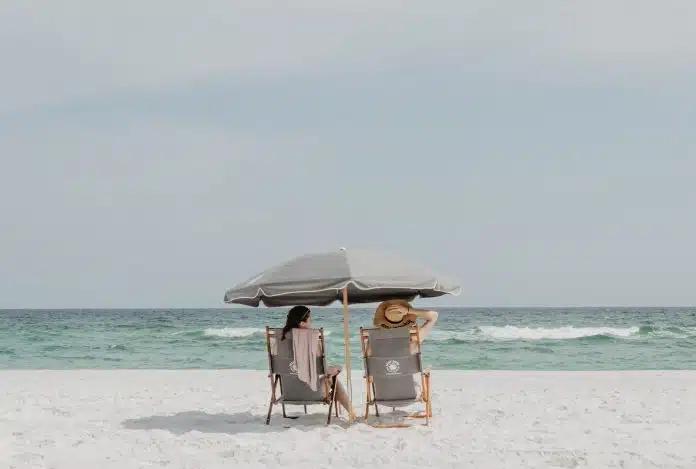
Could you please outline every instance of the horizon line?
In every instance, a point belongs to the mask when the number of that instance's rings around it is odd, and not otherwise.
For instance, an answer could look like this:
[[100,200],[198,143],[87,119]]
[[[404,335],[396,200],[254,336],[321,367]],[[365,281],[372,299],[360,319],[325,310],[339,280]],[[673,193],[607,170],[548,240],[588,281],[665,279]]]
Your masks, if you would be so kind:
[[[256,307],[236,304],[227,306],[199,306],[171,307],[159,306],[155,307],[147,306],[128,307],[124,306],[114,307],[22,307],[0,307],[0,312],[18,310],[45,311],[51,311],[58,310],[62,311],[71,310],[199,310],[203,309],[210,310],[233,310],[240,309],[259,310],[282,309],[292,307],[290,306],[269,307],[263,306]],[[676,308],[696,308],[696,305],[661,305],[639,304],[598,304],[576,305],[504,305],[432,305],[432,309],[441,309],[445,308],[466,309],[485,308],[483,309],[500,308],[539,308],[544,309],[567,308]],[[310,306],[315,309],[342,309],[343,305],[337,304],[338,305],[318,306]],[[364,308],[369,307],[370,303],[348,305],[349,309],[354,308]]]

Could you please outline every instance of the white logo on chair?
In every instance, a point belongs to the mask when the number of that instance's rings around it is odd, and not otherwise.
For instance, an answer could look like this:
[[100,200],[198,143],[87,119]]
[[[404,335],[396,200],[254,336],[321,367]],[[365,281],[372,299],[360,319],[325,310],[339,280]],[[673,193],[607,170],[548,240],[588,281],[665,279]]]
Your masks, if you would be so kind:
[[294,374],[297,374],[297,367],[295,361],[291,361],[289,364],[289,371]]
[[400,365],[398,361],[394,360],[390,360],[386,361],[385,366],[387,373],[393,374],[398,373],[400,369]]

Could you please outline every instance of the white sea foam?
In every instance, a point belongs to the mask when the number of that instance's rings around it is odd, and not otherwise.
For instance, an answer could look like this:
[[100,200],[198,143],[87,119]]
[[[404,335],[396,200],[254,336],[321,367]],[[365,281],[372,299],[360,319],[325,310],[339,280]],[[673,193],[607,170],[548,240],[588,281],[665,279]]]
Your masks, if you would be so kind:
[[211,337],[239,338],[250,337],[258,334],[260,335],[264,333],[264,329],[260,328],[226,328],[208,328],[204,330],[204,335]]
[[480,334],[478,334],[476,329],[473,329],[465,331],[441,330],[433,330],[431,333],[430,340],[436,341],[446,341],[450,340],[467,341],[471,341],[480,340]]
[[481,326],[464,331],[433,331],[432,339],[436,341],[458,340],[462,341],[499,340],[554,340],[575,339],[602,335],[623,338],[627,338],[637,335],[640,331],[639,327],[614,328],[610,327],[578,327],[570,326],[555,328],[547,328],[521,327],[509,325],[505,326]]
[[652,336],[657,338],[676,339],[684,339],[691,338],[696,336],[696,327],[674,327],[672,328],[663,328],[657,329],[651,332]]
[[639,333],[640,328],[635,326],[624,328],[600,327],[579,327],[569,326],[554,328],[541,328],[520,327],[508,325],[503,327],[489,326],[480,326],[481,335],[495,339],[508,340],[538,340],[549,339],[554,340],[573,339],[603,335],[623,338],[630,337]]

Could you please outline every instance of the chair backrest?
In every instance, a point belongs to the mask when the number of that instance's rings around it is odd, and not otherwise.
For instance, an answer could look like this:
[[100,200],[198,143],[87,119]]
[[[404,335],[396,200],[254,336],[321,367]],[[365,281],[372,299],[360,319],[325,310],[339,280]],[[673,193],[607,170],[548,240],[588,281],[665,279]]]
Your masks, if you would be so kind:
[[[375,401],[394,401],[416,399],[417,393],[414,376],[422,372],[420,345],[418,341],[418,326],[389,329],[361,329],[361,338],[365,371],[366,375],[372,378],[374,385]],[[415,343],[416,351],[412,354],[411,343]]]
[[[325,395],[322,390],[323,382],[322,376],[326,373],[327,367],[325,353],[317,357],[316,369],[317,373],[317,391],[313,391],[305,382],[299,379],[295,363],[293,349],[292,332],[286,335],[285,340],[281,340],[282,334],[282,328],[272,328],[266,327],[266,338],[270,372],[280,376],[281,393],[284,401],[309,402],[319,402],[325,400]],[[317,329],[319,333],[319,339],[321,343],[321,351],[325,350],[324,336],[323,329]]]

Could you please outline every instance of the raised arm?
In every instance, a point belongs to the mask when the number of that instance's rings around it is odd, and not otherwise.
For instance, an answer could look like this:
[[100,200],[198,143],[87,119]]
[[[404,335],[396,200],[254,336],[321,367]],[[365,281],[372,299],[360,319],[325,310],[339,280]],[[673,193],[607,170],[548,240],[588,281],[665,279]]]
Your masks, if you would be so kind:
[[421,342],[427,337],[437,321],[438,317],[438,313],[433,310],[417,309],[413,309],[410,311],[418,317],[425,319],[425,321],[419,328],[419,333]]

